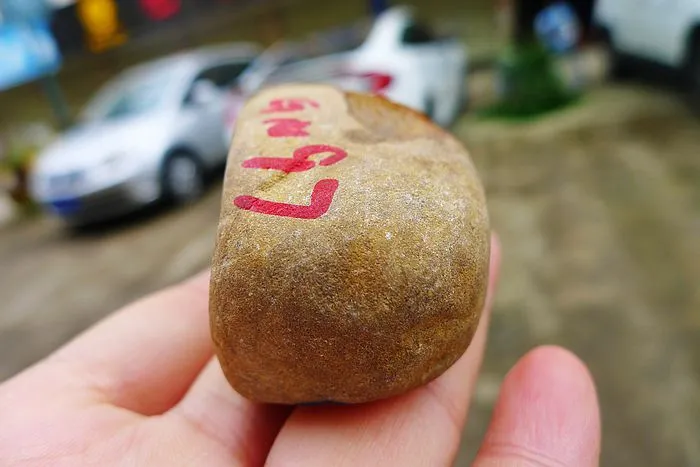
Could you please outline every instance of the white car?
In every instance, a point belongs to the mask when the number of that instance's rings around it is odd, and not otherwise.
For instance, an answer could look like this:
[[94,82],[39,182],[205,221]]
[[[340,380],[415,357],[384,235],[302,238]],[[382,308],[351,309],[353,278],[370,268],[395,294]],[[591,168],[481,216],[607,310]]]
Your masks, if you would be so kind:
[[[305,44],[279,44],[263,53],[240,78],[242,93],[247,96],[257,91],[262,87],[285,82],[322,82],[336,85],[344,89],[375,93],[424,113],[440,125],[448,126],[458,117],[466,101],[466,77],[468,69],[467,49],[458,39],[438,36],[416,21],[411,9],[406,7],[396,7],[388,10],[377,18],[364,39],[359,41],[359,46],[347,51],[324,53],[323,48],[325,43],[322,37]],[[348,43],[354,43],[354,38],[349,38]]]
[[613,72],[621,72],[629,58],[652,62],[673,69],[685,77],[692,90],[693,103],[700,111],[700,0],[597,0],[594,11],[594,22],[596,27],[603,32],[613,53]]
[[48,210],[70,223],[79,225],[119,215],[164,198],[183,203],[196,198],[203,192],[205,176],[209,170],[224,165],[228,147],[221,137],[223,131],[224,95],[260,51],[255,44],[239,43],[208,47],[163,58],[125,71],[103,87],[85,108],[78,124],[63,135],[40,154],[33,169],[30,184],[33,197]]

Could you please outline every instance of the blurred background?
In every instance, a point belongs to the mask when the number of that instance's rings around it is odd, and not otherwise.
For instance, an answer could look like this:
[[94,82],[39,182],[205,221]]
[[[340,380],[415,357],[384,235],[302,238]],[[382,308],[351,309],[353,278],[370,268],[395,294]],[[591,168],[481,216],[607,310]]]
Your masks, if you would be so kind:
[[239,108],[248,95],[267,85],[290,81],[322,82],[383,95],[423,112],[464,141],[477,164],[486,187],[492,221],[503,242],[504,262],[486,359],[457,465],[469,465],[484,431],[503,376],[523,353],[540,344],[560,344],[573,350],[589,365],[598,385],[603,412],[603,465],[613,466],[700,466],[700,13],[700,2],[692,0],[519,1],[515,0],[376,0],[336,2],[311,0],[0,0],[0,363],[0,381],[9,378],[117,308],[142,295],[182,279],[206,267],[211,259],[226,151]]

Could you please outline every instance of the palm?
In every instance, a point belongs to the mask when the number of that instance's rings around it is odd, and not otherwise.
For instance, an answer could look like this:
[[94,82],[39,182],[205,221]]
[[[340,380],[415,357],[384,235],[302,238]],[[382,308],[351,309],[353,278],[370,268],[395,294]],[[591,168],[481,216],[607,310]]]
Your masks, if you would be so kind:
[[[31,441],[36,439],[36,434],[28,434],[22,430],[17,430],[12,438],[15,453],[3,458],[13,465],[46,465],[50,459],[50,465],[62,466],[91,465],[109,466],[114,464],[186,466],[203,465],[212,466],[257,465],[262,462],[247,462],[221,442],[185,420],[141,416],[118,408],[103,406],[77,413],[72,409],[57,410],[50,419],[32,420],[28,419],[22,424],[30,430],[39,424],[60,426],[61,430],[53,430],[43,439],[39,450]],[[23,443],[27,450],[20,456]],[[57,453],[49,458],[45,452]]]

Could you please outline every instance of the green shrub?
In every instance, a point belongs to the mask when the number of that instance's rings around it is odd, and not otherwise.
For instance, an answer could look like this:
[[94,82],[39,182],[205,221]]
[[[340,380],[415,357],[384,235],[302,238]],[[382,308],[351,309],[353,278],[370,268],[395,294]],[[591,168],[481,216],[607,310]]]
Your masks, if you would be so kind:
[[561,108],[575,101],[578,96],[569,90],[557,71],[553,57],[542,47],[536,44],[513,46],[504,53],[499,62],[500,77],[503,87],[503,94],[500,102],[485,110],[482,115],[486,117],[494,117],[520,119],[526,119],[538,116]]

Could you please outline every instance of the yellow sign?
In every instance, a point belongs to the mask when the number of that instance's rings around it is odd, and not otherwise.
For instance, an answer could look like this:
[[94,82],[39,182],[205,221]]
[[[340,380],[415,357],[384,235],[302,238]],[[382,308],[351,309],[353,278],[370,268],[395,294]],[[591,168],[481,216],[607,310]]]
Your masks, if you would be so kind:
[[120,45],[126,41],[126,35],[122,30],[118,15],[118,8],[114,0],[79,0],[77,6],[78,16],[85,29],[87,36],[88,47],[94,52],[100,52]]

